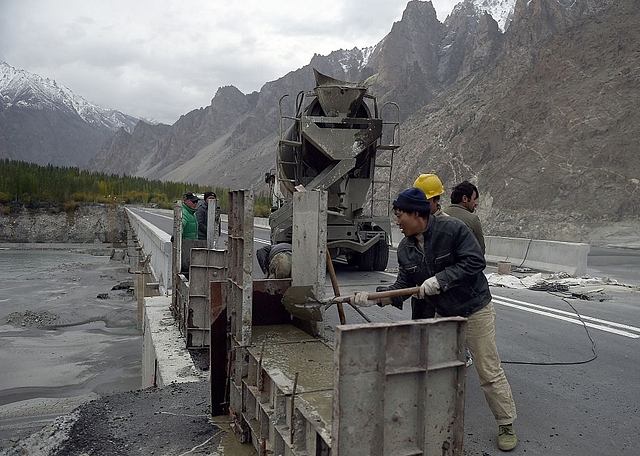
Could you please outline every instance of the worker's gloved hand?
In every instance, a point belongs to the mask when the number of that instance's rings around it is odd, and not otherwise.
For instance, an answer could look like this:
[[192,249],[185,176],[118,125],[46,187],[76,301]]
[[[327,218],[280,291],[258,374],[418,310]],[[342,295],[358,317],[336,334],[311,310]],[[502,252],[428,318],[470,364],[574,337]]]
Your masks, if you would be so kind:
[[424,281],[420,288],[419,299],[423,299],[425,296],[429,296],[436,295],[440,293],[440,286],[435,276],[432,276]]
[[[384,307],[390,304],[392,304],[392,299],[390,298],[382,298],[377,300],[377,305],[380,307]],[[380,286],[376,287],[376,292],[390,291],[392,287],[386,286]]]
[[356,292],[355,295],[350,298],[350,303],[357,306],[362,307],[369,307],[377,303],[375,300],[371,300],[367,297],[369,296],[368,292],[360,291],[362,292]]

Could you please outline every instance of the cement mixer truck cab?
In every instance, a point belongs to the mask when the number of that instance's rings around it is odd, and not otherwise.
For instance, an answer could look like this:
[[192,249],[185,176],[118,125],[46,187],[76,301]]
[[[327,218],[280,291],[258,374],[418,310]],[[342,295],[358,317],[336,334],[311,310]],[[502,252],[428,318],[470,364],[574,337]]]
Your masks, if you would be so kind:
[[[314,69],[316,84],[315,90],[298,92],[293,115],[283,115],[283,101],[287,96],[280,98],[280,133],[275,170],[265,176],[272,192],[272,212],[269,219],[272,244],[291,241],[293,217],[292,193],[303,188],[307,191],[324,190],[328,192],[327,231],[327,247],[333,259],[340,257],[363,270],[383,270],[387,267],[391,237],[391,175],[394,153],[398,147],[399,119],[400,114],[397,104],[389,101],[379,108],[375,97],[369,94],[365,84],[342,81],[323,75]],[[393,120],[382,119],[382,112]]]

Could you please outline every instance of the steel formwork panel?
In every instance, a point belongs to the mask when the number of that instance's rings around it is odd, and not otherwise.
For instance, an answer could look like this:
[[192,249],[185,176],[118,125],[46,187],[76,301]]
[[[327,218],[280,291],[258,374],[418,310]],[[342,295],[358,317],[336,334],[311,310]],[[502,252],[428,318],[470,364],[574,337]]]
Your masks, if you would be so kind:
[[178,300],[178,277],[181,268],[182,230],[181,220],[182,210],[180,201],[175,201],[174,206],[173,226],[172,259],[172,307],[174,316],[181,324],[184,320],[184,316],[180,311],[181,304]]
[[229,289],[228,306],[230,310],[229,317],[231,321],[231,333],[239,344],[245,346],[251,344],[253,261],[253,239],[254,231],[253,224],[254,220],[253,213],[253,194],[251,190],[229,191],[229,212],[227,241],[229,258]]
[[254,326],[254,344],[247,349],[248,363],[246,374],[238,392],[246,436],[256,449],[264,448],[269,454],[296,455],[396,455],[459,456],[462,452],[465,381],[466,369],[465,358],[466,318],[447,318],[382,324],[339,326],[336,335],[335,350],[291,325]]
[[[310,192],[298,192],[293,195],[293,225],[292,248],[292,286],[306,286],[311,285],[314,295],[319,299],[323,299],[326,274],[327,217],[327,191],[312,191]],[[324,322],[310,322],[312,332],[316,335],[323,336]],[[324,313],[324,309],[320,309],[320,313]]]
[[229,191],[229,208],[227,241],[229,266],[227,296],[227,317],[229,322],[231,351],[230,355],[231,377],[229,383],[229,411],[232,417],[232,425],[237,438],[243,444],[251,438],[251,429],[243,414],[245,407],[245,394],[242,383],[247,374],[248,367],[247,360],[248,356],[247,348],[252,342],[253,249],[254,222],[253,211],[253,194],[251,190]]
[[190,258],[188,299],[186,303],[186,332],[187,348],[209,347],[210,343],[210,304],[209,300],[210,282],[219,282],[226,281],[227,275],[227,259],[225,250],[215,250],[203,248],[191,248]]
[[462,455],[465,381],[466,370],[465,357],[466,319],[455,317],[442,319],[380,324],[337,326],[335,338],[335,359],[334,402],[332,426],[332,452],[333,456],[346,455],[444,455],[451,456]]

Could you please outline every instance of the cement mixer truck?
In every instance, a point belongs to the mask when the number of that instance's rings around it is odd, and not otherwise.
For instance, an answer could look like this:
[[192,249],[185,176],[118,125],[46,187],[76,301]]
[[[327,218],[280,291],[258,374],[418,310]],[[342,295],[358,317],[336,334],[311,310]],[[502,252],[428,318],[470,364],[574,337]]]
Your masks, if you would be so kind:
[[[394,151],[398,148],[399,110],[398,105],[390,101],[379,108],[376,98],[369,94],[365,84],[342,81],[323,75],[314,69],[316,88],[311,91],[301,91],[297,96],[293,115],[284,115],[283,108],[284,95],[280,100],[280,135],[275,169],[264,176],[272,192],[272,212],[269,219],[271,230],[271,243],[291,242],[293,217],[292,196],[296,190],[326,190],[328,194],[327,229],[327,247],[333,259],[341,258],[363,270],[384,270],[387,266],[391,241],[390,185]],[[390,120],[383,120],[382,113],[389,114]]]

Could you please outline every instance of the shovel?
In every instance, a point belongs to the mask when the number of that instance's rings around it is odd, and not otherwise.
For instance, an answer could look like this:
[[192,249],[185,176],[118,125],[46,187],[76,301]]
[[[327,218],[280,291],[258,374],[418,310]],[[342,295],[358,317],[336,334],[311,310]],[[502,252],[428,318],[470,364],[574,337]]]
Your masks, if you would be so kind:
[[[285,293],[283,297],[283,304],[289,313],[295,317],[305,321],[322,321],[322,313],[325,309],[334,304],[348,302],[354,296],[338,296],[324,300],[319,300],[315,295],[313,291],[313,286],[298,286],[290,287]],[[407,296],[420,292],[420,287],[407,288],[378,292],[369,293],[369,299],[373,300],[390,297]]]

